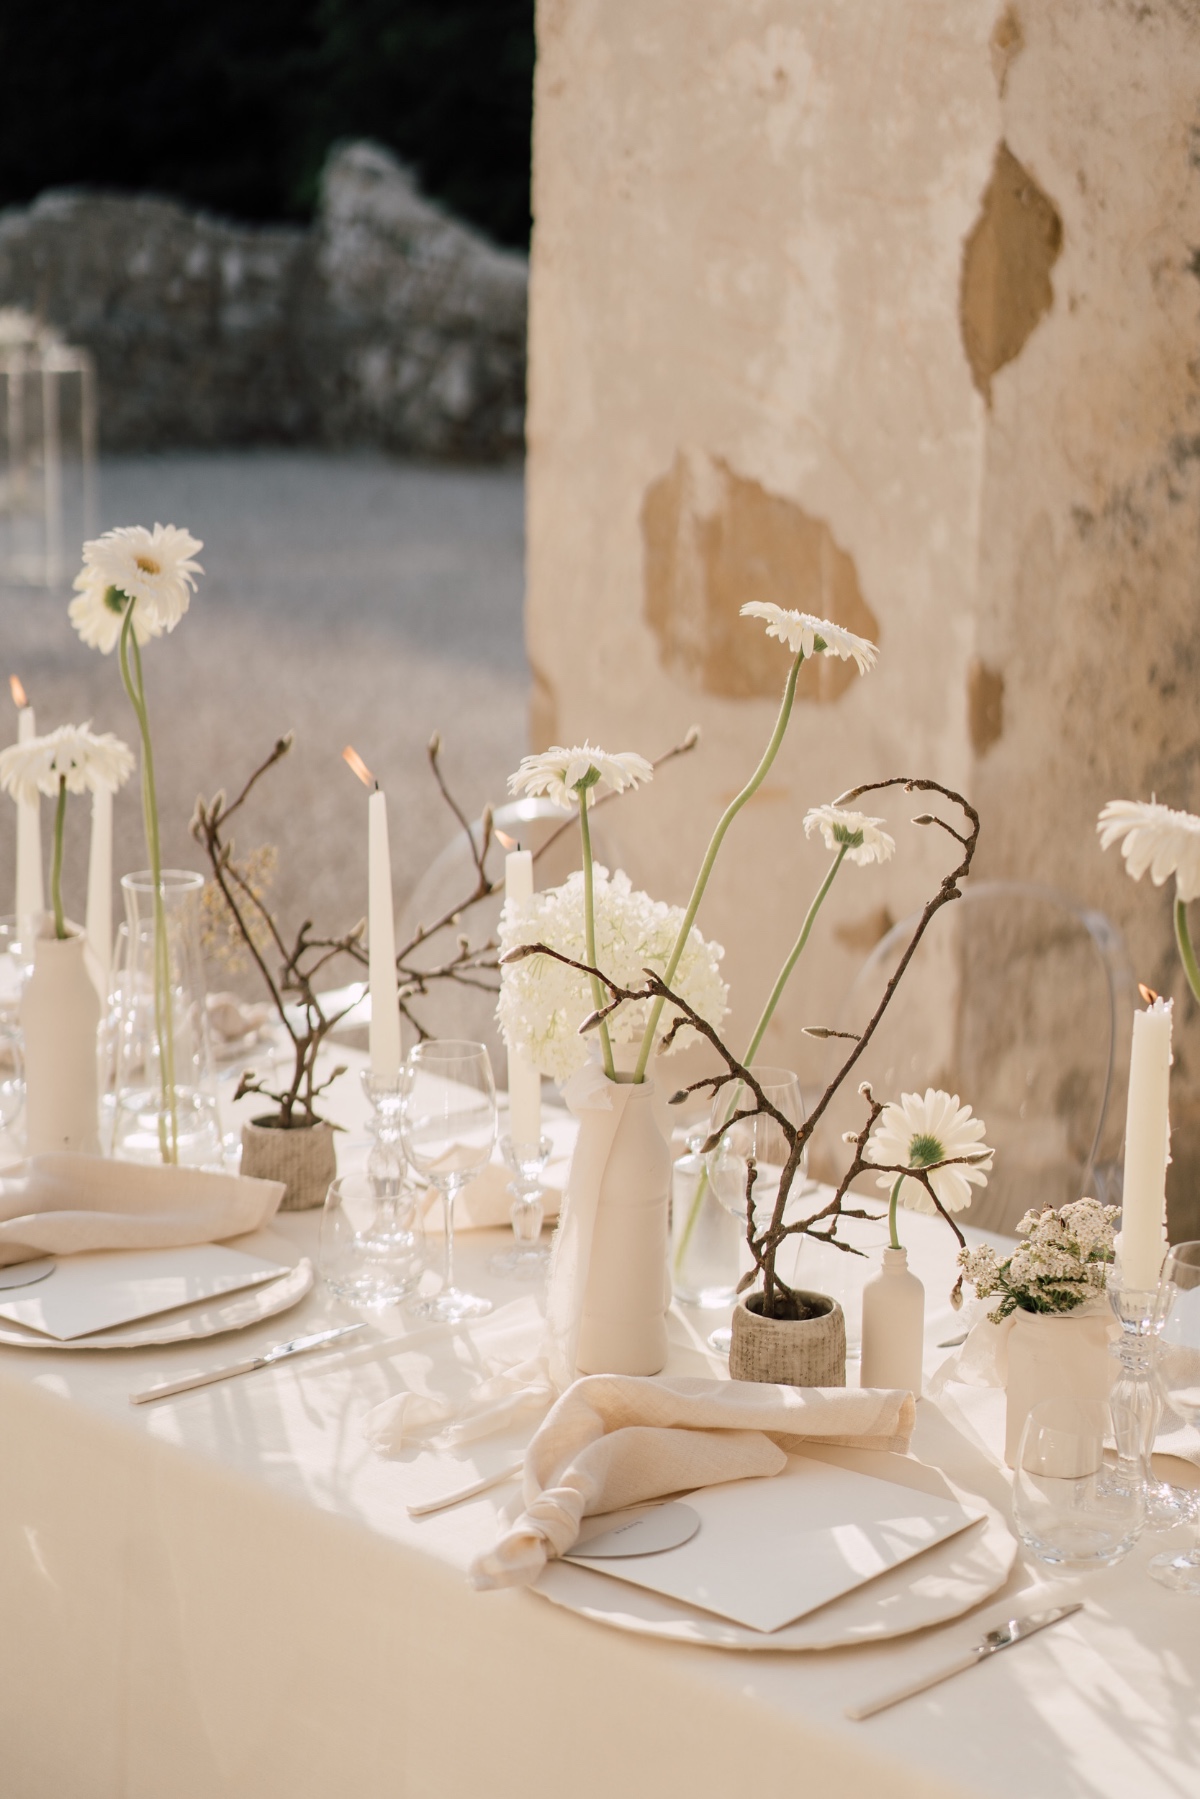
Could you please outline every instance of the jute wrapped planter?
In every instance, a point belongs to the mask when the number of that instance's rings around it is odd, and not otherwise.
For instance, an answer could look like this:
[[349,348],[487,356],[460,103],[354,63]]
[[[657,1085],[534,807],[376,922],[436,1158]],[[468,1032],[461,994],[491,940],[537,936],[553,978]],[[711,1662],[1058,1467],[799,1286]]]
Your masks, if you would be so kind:
[[286,1130],[279,1127],[270,1119],[257,1119],[243,1124],[241,1174],[284,1182],[287,1188],[281,1206],[282,1211],[310,1209],[323,1205],[329,1185],[336,1174],[336,1155],[333,1128],[324,1122],[306,1128]]
[[794,1321],[764,1318],[754,1307],[761,1302],[761,1295],[740,1295],[732,1315],[732,1341],[729,1364],[733,1379],[809,1387],[845,1387],[846,1352],[845,1319],[839,1304],[828,1296],[797,1290],[797,1297],[818,1310],[816,1316]]

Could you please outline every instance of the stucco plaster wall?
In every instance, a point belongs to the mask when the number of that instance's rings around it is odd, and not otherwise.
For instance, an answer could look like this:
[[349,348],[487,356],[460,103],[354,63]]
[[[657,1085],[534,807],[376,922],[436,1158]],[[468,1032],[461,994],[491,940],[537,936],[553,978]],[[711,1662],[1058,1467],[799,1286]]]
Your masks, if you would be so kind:
[[[984,814],[980,872],[1041,878],[1104,907],[1127,930],[1141,977],[1177,993],[1165,896],[1134,887],[1094,846],[1095,811],[1117,793],[1200,807],[1197,713],[1197,311],[1200,306],[1200,13],[1182,0],[1042,0],[1005,7],[987,0],[539,0],[529,403],[528,639],[535,676],[533,739],[659,752],[698,721],[702,747],[604,818],[610,843],[638,882],[683,901],[716,815],[752,768],[774,720],[756,623],[730,623],[739,592],[874,627],[881,662],[868,679],[808,687],[769,783],[734,827],[699,922],[726,945],[739,1036],[748,1030],[826,865],[826,852],[802,838],[803,811],[857,782],[899,772],[931,775],[967,792]],[[815,1054],[799,1027],[829,1021],[873,937],[922,901],[948,863],[941,843],[907,827],[901,803],[899,854],[887,870],[846,869],[766,1050],[810,1072]],[[1200,1141],[1200,1052],[1189,1059],[1190,1002],[1181,1020],[1178,1095],[1196,1125],[1176,1135],[1177,1177]]]

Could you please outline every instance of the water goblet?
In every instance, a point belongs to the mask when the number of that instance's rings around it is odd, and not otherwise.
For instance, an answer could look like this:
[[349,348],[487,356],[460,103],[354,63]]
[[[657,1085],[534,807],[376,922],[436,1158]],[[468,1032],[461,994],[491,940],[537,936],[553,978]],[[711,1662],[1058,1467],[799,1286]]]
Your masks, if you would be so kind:
[[489,1056],[483,1044],[456,1040],[434,1040],[417,1045],[409,1054],[404,1071],[400,1131],[409,1164],[439,1190],[442,1201],[445,1242],[444,1282],[440,1292],[413,1304],[414,1312],[432,1321],[452,1323],[491,1312],[492,1300],[460,1290],[454,1282],[454,1207],[458,1192],[487,1166],[495,1143],[497,1119],[496,1097]]
[[[718,1202],[746,1228],[747,1184],[751,1160],[756,1167],[752,1201],[760,1217],[775,1204],[783,1168],[790,1152],[786,1135],[774,1117],[765,1113],[739,1119],[738,1113],[756,1104],[753,1092],[740,1081],[718,1091],[714,1100],[710,1121],[711,1131],[722,1135],[708,1157],[708,1176]],[[805,1114],[798,1077],[791,1070],[765,1065],[751,1065],[751,1070],[766,1100],[793,1126],[802,1124]],[[716,1352],[729,1353],[733,1332],[726,1326],[711,1332],[707,1342]]]
[[[1200,1426],[1200,1241],[1190,1241],[1171,1248],[1163,1267],[1154,1311],[1159,1328],[1157,1377],[1162,1396],[1173,1410],[1192,1426]],[[1187,1553],[1167,1552],[1152,1559],[1148,1569],[1155,1580],[1175,1591],[1200,1597],[1200,1540]]]
[[1124,1557],[1134,1545],[1142,1529],[1145,1512],[1145,1491],[1139,1480],[1130,1480],[1124,1466],[1110,1466],[1105,1459],[1105,1439],[1113,1431],[1110,1407],[1101,1401],[1054,1397],[1033,1406],[1023,1430],[1017,1456],[1013,1493],[1014,1522],[1022,1542],[1040,1561],[1072,1572],[1111,1566]]
[[490,1258],[488,1266],[493,1272],[523,1280],[537,1280],[547,1272],[550,1256],[549,1246],[540,1241],[544,1212],[543,1174],[552,1149],[550,1138],[543,1136],[535,1143],[519,1143],[506,1134],[500,1144],[502,1155],[514,1178],[507,1189],[513,1196],[510,1217],[515,1241],[513,1247]]

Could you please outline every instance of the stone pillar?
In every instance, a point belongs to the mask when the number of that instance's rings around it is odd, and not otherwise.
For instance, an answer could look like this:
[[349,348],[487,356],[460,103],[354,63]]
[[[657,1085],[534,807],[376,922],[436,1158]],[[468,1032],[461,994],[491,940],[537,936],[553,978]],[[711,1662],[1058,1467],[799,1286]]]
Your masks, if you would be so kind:
[[[533,738],[659,752],[699,722],[702,748],[607,817],[609,836],[634,878],[665,899],[683,900],[717,812],[750,771],[770,729],[787,658],[736,612],[745,599],[769,599],[828,616],[879,642],[879,669],[863,681],[835,663],[809,671],[790,737],[769,781],[735,827],[700,921],[726,944],[740,1035],[760,1005],[827,861],[799,829],[804,811],[860,781],[895,773],[930,774],[969,794],[984,817],[978,872],[1045,881],[1099,906],[1126,930],[1140,978],[1180,995],[1165,895],[1130,882],[1095,846],[1094,817],[1107,797],[1151,795],[1200,811],[1197,703],[1197,309],[1200,304],[1200,24],[1168,0],[1097,6],[1090,0],[914,0],[855,7],[808,0],[539,0],[529,414],[529,647],[535,675]],[[827,1022],[875,938],[924,898],[947,863],[942,845],[904,825],[897,857],[885,871],[848,869],[768,1047],[772,1058],[812,1068],[803,1024]],[[1176,1176],[1200,1158],[1200,1027],[1188,999],[1178,1009]]]

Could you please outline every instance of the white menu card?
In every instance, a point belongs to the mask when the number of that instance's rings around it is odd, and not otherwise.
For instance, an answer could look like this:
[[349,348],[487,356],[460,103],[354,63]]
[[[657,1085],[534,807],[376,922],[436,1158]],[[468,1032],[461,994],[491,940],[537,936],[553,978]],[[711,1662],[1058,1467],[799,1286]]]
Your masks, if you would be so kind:
[[283,1265],[213,1243],[164,1250],[100,1251],[59,1258],[52,1272],[35,1286],[0,1292],[0,1317],[64,1342],[263,1283],[289,1271]]

